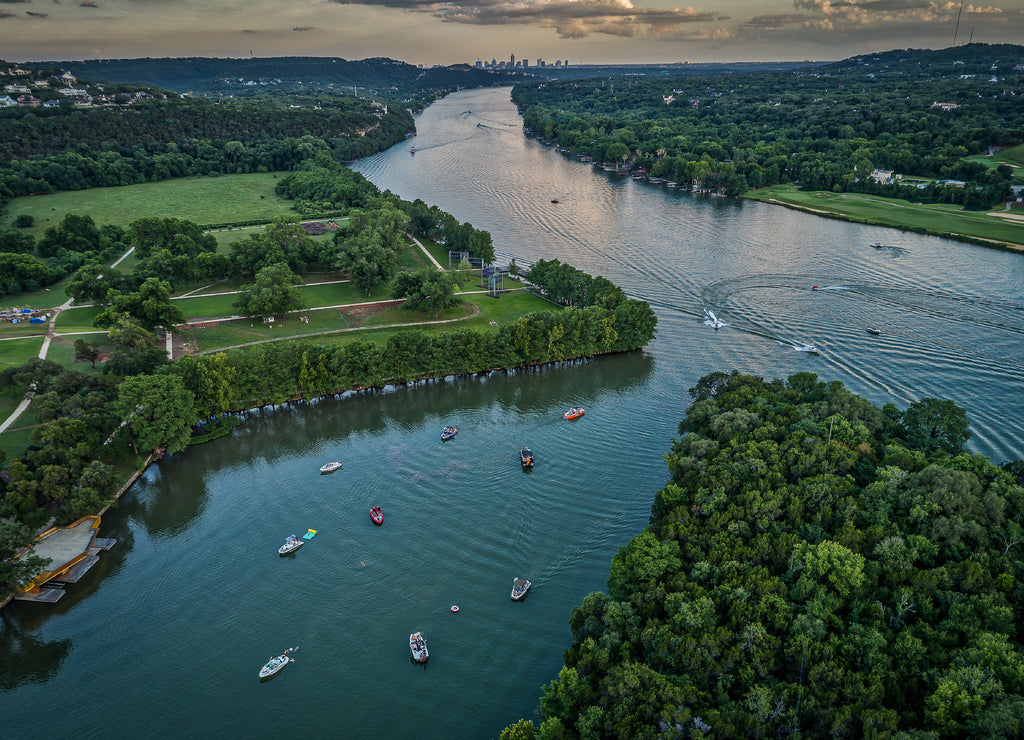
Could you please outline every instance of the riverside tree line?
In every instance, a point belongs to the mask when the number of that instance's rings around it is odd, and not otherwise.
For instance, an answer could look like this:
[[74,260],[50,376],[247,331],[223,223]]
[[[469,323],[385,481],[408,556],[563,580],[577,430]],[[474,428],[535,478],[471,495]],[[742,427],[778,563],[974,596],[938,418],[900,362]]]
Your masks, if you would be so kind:
[[[1011,167],[990,168],[966,157],[1024,142],[1024,109],[1019,103],[1024,90],[1024,74],[1018,68],[1024,57],[1024,46],[973,44],[935,52],[904,50],[865,55],[841,62],[793,71],[737,72],[645,79],[602,78],[517,85],[512,97],[524,112],[524,124],[533,134],[574,153],[687,185],[695,181],[702,187],[734,195],[769,185],[794,182],[815,190],[861,192],[920,201],[956,203],[970,209],[987,209],[1009,196],[1014,175]],[[876,168],[933,180],[925,187],[878,182],[870,175]],[[938,180],[960,180],[964,185],[944,184]],[[951,109],[935,106],[936,102],[953,104]]]

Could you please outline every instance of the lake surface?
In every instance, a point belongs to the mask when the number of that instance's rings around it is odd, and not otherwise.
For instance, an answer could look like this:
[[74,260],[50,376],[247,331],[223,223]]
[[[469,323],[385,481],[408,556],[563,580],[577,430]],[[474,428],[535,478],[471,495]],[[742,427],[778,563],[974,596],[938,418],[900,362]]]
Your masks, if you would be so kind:
[[[215,735],[269,737],[285,732],[352,738],[490,738],[521,717],[534,718],[542,684],[556,677],[569,638],[568,613],[588,592],[604,588],[612,555],[647,523],[653,496],[668,478],[663,460],[699,376],[721,369],[778,377],[809,370],[880,403],[906,404],[923,397],[951,398],[968,411],[974,434],[969,446],[1000,461],[1024,457],[1024,257],[931,237],[833,221],[755,202],[686,194],[603,173],[525,138],[507,88],[460,92],[434,104],[417,119],[418,137],[356,165],[371,181],[409,200],[419,198],[491,232],[502,261],[514,256],[520,265],[554,257],[612,281],[655,306],[659,335],[646,351],[549,369],[427,383],[252,415],[231,437],[186,451],[155,466],[104,521],[101,534],[119,542],[57,606],[16,604],[0,612],[0,714],[11,737],[40,735],[37,712],[47,709],[46,734],[65,737]],[[262,684],[256,673],[269,657],[297,644],[296,663]],[[410,664],[408,634],[422,630],[432,655],[426,668]],[[279,558],[276,549],[288,534],[318,533],[293,556]],[[524,603],[510,602],[511,581],[517,574],[535,582]],[[527,474],[517,460],[522,445],[533,448],[538,464]],[[327,460],[343,460],[343,470],[321,477],[317,467]],[[569,423],[560,417],[573,404],[587,408],[584,418]],[[729,324],[717,331],[704,324],[706,308]],[[369,506],[381,505],[386,521],[378,529],[368,516]],[[460,433],[442,444],[440,428],[457,422]],[[798,350],[813,343],[821,354]]]

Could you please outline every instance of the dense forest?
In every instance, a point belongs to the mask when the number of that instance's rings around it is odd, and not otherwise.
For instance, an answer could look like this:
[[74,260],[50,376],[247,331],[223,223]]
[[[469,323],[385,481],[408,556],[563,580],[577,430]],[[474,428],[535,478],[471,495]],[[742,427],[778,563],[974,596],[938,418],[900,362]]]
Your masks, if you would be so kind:
[[399,142],[414,129],[411,114],[401,108],[343,96],[323,94],[314,98],[265,97],[241,100],[151,99],[129,105],[62,109],[8,108],[0,115],[0,207],[14,196],[120,185],[190,176],[290,170],[318,155],[338,164],[374,153]]
[[[604,78],[516,85],[512,96],[523,111],[527,132],[572,153],[639,173],[731,194],[778,183],[797,182],[810,189],[865,192],[896,197],[954,203],[977,209],[988,208],[1008,196],[1013,174],[1009,167],[990,169],[965,157],[1024,142],[1024,71],[1024,46],[973,44],[935,52],[908,50],[867,55],[824,66],[786,71],[738,72],[643,79]],[[927,179],[921,185],[877,180],[870,175],[876,169]]]
[[197,94],[243,95],[257,91],[331,90],[340,92],[344,88],[369,91],[375,96],[387,96],[396,101],[431,101],[440,93],[456,89],[508,84],[516,79],[514,75],[477,69],[468,65],[436,66],[425,68],[385,57],[351,60],[334,57],[268,57],[234,58],[189,57],[172,58],[117,59],[47,62],[32,66],[56,67],[87,79],[125,83],[144,83],[175,91]]
[[613,557],[607,591],[589,594],[568,618],[573,642],[559,676],[543,689],[540,728],[526,719],[506,729],[501,738],[673,738],[800,737],[1008,738],[1024,733],[1024,648],[1018,626],[1024,587],[1020,574],[1024,529],[1024,468],[1019,461],[1001,468],[962,447],[970,435],[964,411],[951,402],[924,398],[901,413],[890,403],[882,409],[808,372],[771,382],[733,372],[707,375],[690,391],[693,401],[666,458],[671,478],[654,499],[650,525]]

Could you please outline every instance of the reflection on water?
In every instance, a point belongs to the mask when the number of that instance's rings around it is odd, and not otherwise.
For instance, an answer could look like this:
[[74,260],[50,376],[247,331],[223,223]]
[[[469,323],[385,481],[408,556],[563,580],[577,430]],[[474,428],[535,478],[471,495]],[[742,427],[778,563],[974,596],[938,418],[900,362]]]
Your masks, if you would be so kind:
[[53,677],[58,671],[71,650],[71,640],[66,638],[47,641],[39,638],[34,633],[36,625],[28,624],[19,625],[7,615],[3,615],[3,630],[0,635],[0,691],[9,691],[22,685],[32,683],[44,683]]

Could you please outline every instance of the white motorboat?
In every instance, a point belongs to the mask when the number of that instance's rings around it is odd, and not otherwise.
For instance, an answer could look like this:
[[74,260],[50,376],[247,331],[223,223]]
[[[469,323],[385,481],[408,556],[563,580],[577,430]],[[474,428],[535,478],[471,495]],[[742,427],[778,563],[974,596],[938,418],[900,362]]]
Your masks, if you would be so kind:
[[531,585],[531,581],[527,579],[517,577],[516,576],[511,594],[511,599],[517,601],[521,601],[525,596]]
[[293,535],[289,535],[286,539],[284,544],[279,549],[279,554],[283,556],[293,552],[303,546],[304,540]]
[[297,649],[297,647],[287,649],[280,655],[275,657],[271,657],[265,665],[260,669],[259,676],[262,680],[279,672],[286,665],[294,660],[287,655]]
[[425,663],[429,660],[429,655],[426,642],[420,631],[410,634],[409,644],[413,660],[418,663]]
[[338,461],[334,461],[326,463],[320,467],[320,473],[323,474],[333,472],[342,467],[342,462]]

